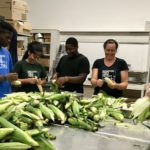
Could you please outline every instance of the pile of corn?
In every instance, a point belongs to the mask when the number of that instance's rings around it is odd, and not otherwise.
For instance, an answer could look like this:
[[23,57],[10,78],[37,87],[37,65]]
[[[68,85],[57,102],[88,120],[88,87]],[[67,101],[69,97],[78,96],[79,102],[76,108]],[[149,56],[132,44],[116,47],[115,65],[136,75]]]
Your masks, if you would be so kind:
[[28,93],[20,92],[9,94],[0,100],[0,145],[0,149],[9,149],[13,150],[22,149],[27,149],[31,148],[37,150],[54,150],[56,149],[49,140],[55,139],[55,136],[50,133],[48,128],[44,128],[50,125],[50,123],[68,124],[74,127],[83,129],[91,131],[97,131],[99,126],[99,121],[105,120],[111,116],[112,117],[120,121],[123,121],[124,117],[122,113],[118,108],[122,107],[124,104],[125,98],[121,98],[115,99],[117,98],[110,97],[101,93],[91,98],[85,99],[86,98],[81,99],[76,95],[71,93],[63,92],[59,93],[51,92],[45,92],[44,95],[39,93]]

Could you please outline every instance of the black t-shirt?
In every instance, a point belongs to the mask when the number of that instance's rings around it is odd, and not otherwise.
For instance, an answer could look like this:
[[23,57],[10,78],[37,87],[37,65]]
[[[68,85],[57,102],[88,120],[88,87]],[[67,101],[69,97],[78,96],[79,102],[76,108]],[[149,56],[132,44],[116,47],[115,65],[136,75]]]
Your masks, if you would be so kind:
[[[40,79],[46,78],[47,75],[45,70],[44,67],[39,64],[31,64],[24,60],[20,60],[22,61],[17,62],[14,67],[13,71],[17,73],[18,73],[18,78],[22,79],[29,78],[35,78],[33,77],[42,78]],[[19,90],[17,91],[32,92],[39,91],[36,84],[24,84],[16,90]]]
[[[56,71],[58,73],[60,77],[67,76],[73,76],[71,77],[77,76],[82,73],[84,73],[88,74],[89,72],[89,60],[85,56],[81,54],[77,54],[77,55],[73,57],[69,57],[68,55],[63,56],[60,60],[57,66]],[[63,85],[65,87],[62,90],[74,92],[75,91],[79,93],[83,93],[83,83],[78,84],[72,83],[67,83]]]
[[[116,60],[112,66],[108,67],[104,64],[104,58],[100,59],[97,59],[94,63],[92,69],[97,68],[98,70],[98,79],[102,79],[106,77],[107,77],[113,80],[117,83],[120,83],[121,81],[121,71],[126,70],[128,70],[128,67],[126,61],[122,59],[118,58],[116,58]],[[112,89],[109,88],[105,82],[102,87],[95,87],[94,92],[94,94],[98,94],[100,91],[101,90],[102,90],[108,94],[108,95],[116,97],[121,97],[123,93],[123,91],[122,90]]]

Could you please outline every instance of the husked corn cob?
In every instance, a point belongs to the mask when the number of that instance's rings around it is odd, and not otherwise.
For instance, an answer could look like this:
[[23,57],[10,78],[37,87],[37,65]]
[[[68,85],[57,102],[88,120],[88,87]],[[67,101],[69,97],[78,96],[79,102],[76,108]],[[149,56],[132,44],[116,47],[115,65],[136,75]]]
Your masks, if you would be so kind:
[[105,76],[104,81],[109,85],[114,85],[114,83],[110,78],[106,77]]

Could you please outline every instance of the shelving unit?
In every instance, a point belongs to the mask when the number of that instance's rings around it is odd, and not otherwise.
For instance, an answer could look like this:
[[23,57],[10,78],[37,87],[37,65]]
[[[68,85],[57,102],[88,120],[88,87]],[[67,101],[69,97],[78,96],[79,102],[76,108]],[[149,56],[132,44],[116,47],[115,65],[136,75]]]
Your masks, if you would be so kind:
[[28,40],[31,36],[32,35],[26,34],[27,35],[23,34],[18,34],[17,39],[17,50],[18,60],[21,60],[26,50],[27,50]]
[[[125,59],[127,63],[128,63],[130,67],[129,74],[129,78],[131,77],[135,77],[140,76],[141,81],[139,80],[135,81],[134,83],[129,81],[129,83],[127,89],[130,90],[137,90],[141,91],[141,98],[144,94],[144,92],[146,88],[146,84],[149,82],[150,76],[150,58],[149,60],[150,54],[150,32],[146,31],[95,31],[91,31],[93,32],[87,31],[64,31],[60,33],[61,35],[60,41],[63,43],[68,37],[72,36],[77,38],[79,42],[79,52],[83,53],[85,55],[89,58],[91,69],[93,64],[93,63],[96,59],[104,57],[103,44],[107,39],[116,39],[119,43],[119,48],[117,53],[117,57],[119,57]],[[90,83],[87,79],[84,84],[90,86]],[[90,73],[88,77],[90,78]]]
[[47,69],[49,76],[51,76],[53,72],[53,64],[57,54],[59,47],[59,31],[55,29],[33,29],[32,32],[32,36],[33,40],[41,42],[43,45],[43,52],[42,56],[39,61],[39,63],[40,63]]

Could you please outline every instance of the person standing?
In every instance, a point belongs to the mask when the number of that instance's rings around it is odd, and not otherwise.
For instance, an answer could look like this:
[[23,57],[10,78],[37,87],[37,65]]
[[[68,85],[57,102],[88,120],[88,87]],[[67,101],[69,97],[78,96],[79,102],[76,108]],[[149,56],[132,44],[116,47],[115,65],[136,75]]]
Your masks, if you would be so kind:
[[[107,39],[109,40],[105,41],[103,45],[104,49],[105,57],[100,59],[97,59],[94,63],[92,68],[92,72],[91,83],[95,88],[94,89],[94,94],[98,94],[100,91],[104,91],[107,94],[111,96],[117,97],[121,97],[123,94],[123,90],[127,88],[128,82],[128,67],[126,61],[122,59],[116,57],[117,50],[118,46],[118,42],[116,40],[112,39]],[[104,80],[105,76],[106,77],[112,80],[113,84],[107,84]]]
[[21,86],[16,89],[19,91],[30,92],[34,92],[39,91],[37,85],[43,85],[45,84],[47,75],[45,70],[43,66],[38,63],[38,60],[42,54],[42,44],[39,42],[35,41],[30,43],[29,43],[26,51],[24,55],[22,60],[17,62],[14,66],[14,67],[13,71],[18,73],[18,80],[21,81]]
[[148,83],[146,90],[145,96],[148,96],[150,99],[150,83]]
[[55,80],[56,78],[56,83],[62,86],[61,90],[66,91],[81,93],[85,92],[84,91],[83,88],[83,84],[86,79],[86,78],[89,73],[89,62],[88,58],[78,52],[78,42],[76,38],[72,37],[71,37],[66,40],[65,48],[66,48],[67,55],[62,56],[62,57],[59,62],[56,68],[56,72],[53,77]]
[[12,60],[10,53],[5,47],[9,46],[9,45],[11,41],[11,39],[13,35],[13,33],[15,29],[8,23],[4,21],[0,21],[0,97],[4,97],[5,95],[6,94],[7,94],[12,92],[11,87],[11,82],[17,80],[18,76],[17,78],[17,73],[11,73],[12,69],[13,69],[13,65]]

